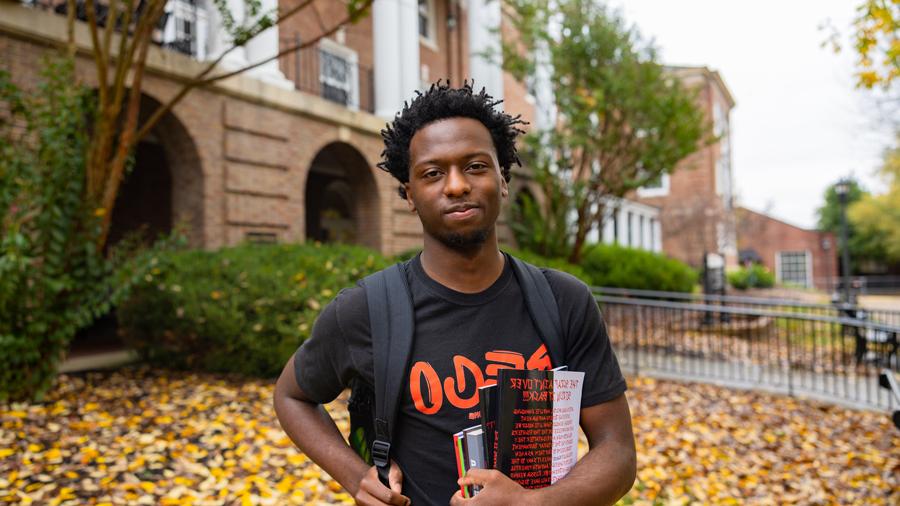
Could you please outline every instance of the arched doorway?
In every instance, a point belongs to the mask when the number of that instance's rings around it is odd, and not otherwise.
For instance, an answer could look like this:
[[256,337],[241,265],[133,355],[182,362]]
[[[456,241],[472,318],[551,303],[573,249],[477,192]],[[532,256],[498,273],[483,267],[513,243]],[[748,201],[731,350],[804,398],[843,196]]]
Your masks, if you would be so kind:
[[150,244],[159,237],[170,233],[173,227],[172,208],[172,176],[164,148],[157,137],[152,135],[136,146],[134,157],[134,165],[121,183],[113,210],[108,242],[110,247],[127,237],[138,235],[141,243]]
[[[175,227],[183,223],[191,247],[201,246],[203,235],[203,179],[199,156],[194,143],[186,128],[173,113],[169,112],[160,121],[148,136],[137,145],[133,154],[133,162],[124,174],[112,212],[107,249],[114,247],[125,238],[132,238],[146,245],[172,232]],[[68,357],[72,358],[105,353],[120,353],[124,346],[117,333],[117,322],[115,309],[99,318],[90,326],[79,331],[70,345]],[[143,124],[161,104],[145,94],[141,100],[139,124]]]
[[369,166],[364,157],[351,145],[339,141],[326,146],[319,151],[311,164],[305,187],[305,220],[306,240],[358,244],[375,249],[380,247],[378,192]]

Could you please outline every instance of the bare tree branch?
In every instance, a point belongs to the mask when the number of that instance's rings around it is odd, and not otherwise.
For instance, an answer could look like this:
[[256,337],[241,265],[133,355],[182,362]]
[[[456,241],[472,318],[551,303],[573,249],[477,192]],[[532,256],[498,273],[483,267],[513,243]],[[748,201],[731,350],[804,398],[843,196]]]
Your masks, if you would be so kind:
[[[350,13],[330,29],[320,34],[315,38],[303,43],[295,45],[279,52],[273,56],[233,71],[203,79],[216,65],[211,65],[189,82],[167,103],[156,110],[140,129],[135,139],[136,142],[145,137],[162,117],[176,105],[194,88],[207,85],[246,72],[289,54],[317,44],[320,40],[333,34],[370,6],[373,0],[368,0],[362,6]],[[288,12],[292,15],[299,10],[295,8]],[[312,0],[307,0],[303,5],[309,4]],[[277,22],[280,22],[287,18],[280,18]],[[221,61],[221,56],[216,62]]]
[[86,10],[93,49],[93,53],[97,71],[98,86],[100,107],[106,107],[108,90],[106,58],[103,52],[98,33],[96,9],[94,0],[86,0]]
[[108,59],[110,56],[112,34],[115,29],[116,22],[118,15],[118,9],[120,4],[120,0],[108,0],[106,23],[103,40],[102,52],[104,59]]

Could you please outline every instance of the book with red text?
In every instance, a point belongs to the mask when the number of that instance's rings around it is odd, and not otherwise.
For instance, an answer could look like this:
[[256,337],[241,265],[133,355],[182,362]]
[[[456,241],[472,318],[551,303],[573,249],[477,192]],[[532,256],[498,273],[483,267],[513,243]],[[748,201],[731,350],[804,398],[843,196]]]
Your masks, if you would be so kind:
[[564,370],[541,371],[533,370],[504,369],[499,372],[497,385],[493,394],[494,409],[496,414],[495,439],[496,450],[493,466],[526,488],[540,488],[548,486],[565,476],[577,461],[579,416],[584,373]]
[[492,470],[494,467],[496,451],[496,431],[497,409],[496,395],[497,389],[495,383],[490,385],[484,386],[479,389],[479,399],[481,418],[481,425],[483,432],[482,436],[485,467]]

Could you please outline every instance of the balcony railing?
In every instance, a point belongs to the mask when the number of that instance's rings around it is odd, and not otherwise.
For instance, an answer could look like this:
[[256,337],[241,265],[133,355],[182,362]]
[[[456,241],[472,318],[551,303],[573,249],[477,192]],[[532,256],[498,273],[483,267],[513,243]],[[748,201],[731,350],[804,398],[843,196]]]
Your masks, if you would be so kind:
[[[350,109],[374,112],[374,77],[372,68],[360,65],[353,50],[330,40],[324,40],[317,45],[282,56],[279,60],[280,68],[286,77],[293,82],[297,90],[313,94],[343,105]],[[195,0],[170,0],[153,34],[153,42],[159,46],[191,56],[199,60],[206,59],[207,11]],[[62,15],[66,14],[67,4],[66,0],[24,0],[25,4],[35,8],[52,11]],[[298,34],[280,37],[279,46],[281,50],[299,45],[302,41]],[[98,26],[104,27],[108,20],[108,7],[99,1],[96,5]],[[76,18],[87,22],[87,11],[85,0],[76,0]],[[125,27],[117,26],[117,32]],[[121,25],[121,18],[115,22]]]
[[[280,57],[280,67],[286,78],[292,81],[298,90],[319,96],[352,109],[374,112],[374,90],[372,69],[358,64],[355,53],[336,44],[320,45],[307,48]],[[302,41],[298,35],[280,37],[280,50],[299,45]]]
[[[170,0],[166,6],[165,10],[152,34],[152,42],[156,45],[188,55],[201,60],[205,58],[205,41],[198,37],[206,34],[207,20],[206,8],[198,5],[196,0]],[[39,9],[52,11],[61,15],[67,15],[68,3],[63,0],[24,0],[23,4]],[[108,21],[109,8],[102,2],[96,2],[95,7],[98,26],[105,27]],[[87,9],[85,0],[76,0],[75,19],[88,22]],[[132,25],[127,28],[131,32],[141,14],[141,7],[137,6]],[[119,11],[119,17],[116,21],[116,31],[122,31],[123,13]]]

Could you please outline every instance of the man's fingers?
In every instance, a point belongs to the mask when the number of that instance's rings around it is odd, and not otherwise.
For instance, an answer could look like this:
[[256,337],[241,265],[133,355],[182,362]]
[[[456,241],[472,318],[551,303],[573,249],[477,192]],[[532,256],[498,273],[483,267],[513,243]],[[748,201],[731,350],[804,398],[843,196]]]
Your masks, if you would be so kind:
[[493,477],[493,473],[498,472],[494,470],[488,470],[477,468],[472,468],[466,472],[466,475],[458,480],[458,483],[463,486],[477,485],[482,486],[488,482]]
[[450,501],[450,506],[457,506],[463,504],[465,504],[466,499],[465,498],[464,499],[460,490],[457,490],[455,494],[452,497]]
[[397,493],[402,493],[402,485],[403,475],[401,470],[397,464],[392,461],[391,466],[389,472],[389,479],[388,479],[391,490]]
[[399,506],[407,506],[411,503],[407,497],[402,495],[399,487],[396,491],[386,487],[379,480],[376,468],[372,466],[364,479],[360,482],[360,488],[355,499],[359,504],[368,506],[370,504],[378,506],[388,505]]

